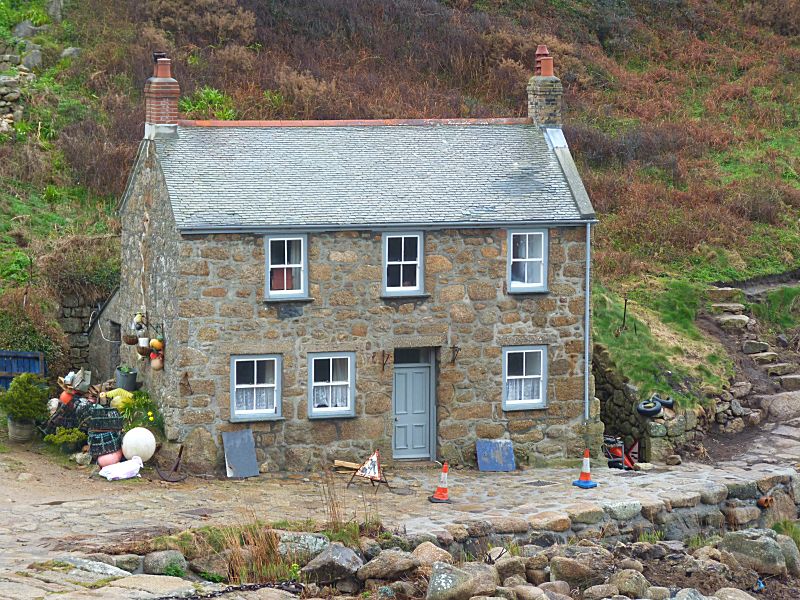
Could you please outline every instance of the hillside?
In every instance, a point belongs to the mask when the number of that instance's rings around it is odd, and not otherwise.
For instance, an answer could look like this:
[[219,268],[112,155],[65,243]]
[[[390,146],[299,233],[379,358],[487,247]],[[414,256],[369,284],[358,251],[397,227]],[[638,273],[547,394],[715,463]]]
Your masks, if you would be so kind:
[[[0,134],[0,274],[6,288],[23,285],[38,274],[37,286],[59,289],[65,284],[52,281],[59,268],[40,269],[38,255],[53,254],[54,238],[115,233],[114,202],[122,190],[142,126],[142,87],[151,70],[151,51],[164,49],[173,58],[183,93],[181,109],[188,116],[230,119],[311,118],[467,117],[522,115],[537,44],[548,44],[565,87],[565,131],[601,220],[597,229],[595,270],[602,287],[596,292],[597,336],[621,352],[632,343],[611,335],[618,324],[622,292],[638,302],[634,311],[651,326],[653,340],[635,339],[640,357],[659,363],[652,373],[630,366],[645,388],[665,388],[658,369],[679,368],[699,385],[717,382],[729,372],[716,347],[707,345],[691,321],[700,304],[700,284],[782,272],[800,266],[800,2],[796,0],[386,0],[117,0],[74,0],[66,5],[64,19],[31,38],[42,47],[43,62],[27,95],[27,109],[12,133]],[[80,264],[92,253],[76,252],[72,263],[100,293],[114,286],[114,249],[106,243],[85,269]],[[12,26],[27,17],[39,26],[49,22],[44,0],[0,0],[0,36],[7,38]],[[688,354],[670,349],[683,339],[701,344]],[[59,58],[63,47],[81,47],[78,57]]]

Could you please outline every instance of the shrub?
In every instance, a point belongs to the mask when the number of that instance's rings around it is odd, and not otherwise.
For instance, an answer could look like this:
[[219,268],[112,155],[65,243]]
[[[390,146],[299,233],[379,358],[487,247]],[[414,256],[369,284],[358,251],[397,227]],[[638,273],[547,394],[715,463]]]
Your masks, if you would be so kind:
[[49,391],[45,380],[40,376],[29,373],[23,373],[12,380],[8,390],[0,393],[0,408],[5,412],[7,416],[17,421],[36,421],[45,419],[48,413],[47,406]]
[[58,446],[63,444],[76,445],[85,442],[88,436],[77,428],[69,428],[57,427],[56,432],[45,436],[43,441]]
[[54,296],[62,298],[68,295],[77,295],[93,303],[106,298],[119,283],[121,270],[121,261],[118,236],[112,235],[92,236],[76,235],[61,238],[49,253],[41,257],[38,262],[40,272],[45,284],[51,289]]
[[123,400],[119,409],[124,421],[123,431],[128,431],[136,427],[144,427],[157,432],[164,433],[164,423],[163,416],[158,406],[149,396],[145,391],[135,391],[130,399]]
[[233,102],[231,98],[217,89],[206,86],[195,91],[191,96],[179,99],[179,110],[187,116],[191,118],[213,118],[221,120],[232,120],[236,118],[236,112],[233,106]]
[[163,575],[181,578],[185,577],[186,573],[182,566],[179,563],[175,562],[167,565],[164,569]]

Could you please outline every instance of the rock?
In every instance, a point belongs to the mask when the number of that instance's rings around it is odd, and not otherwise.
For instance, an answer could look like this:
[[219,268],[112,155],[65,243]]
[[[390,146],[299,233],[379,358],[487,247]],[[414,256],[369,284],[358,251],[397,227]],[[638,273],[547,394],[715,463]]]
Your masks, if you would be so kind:
[[114,581],[110,586],[132,590],[140,590],[151,594],[156,597],[173,596],[187,596],[196,593],[193,583],[180,578],[156,575],[140,574],[130,576]]
[[747,381],[734,383],[730,388],[730,392],[734,398],[740,399],[746,397],[751,392],[752,388],[752,384]]
[[[525,576],[523,575],[514,574],[502,580],[502,587],[510,589],[519,586],[524,586],[529,584]],[[495,593],[497,594],[497,590]]]
[[114,555],[114,565],[119,568],[132,573],[139,571],[142,567],[143,559],[140,555],[133,554]]
[[620,594],[633,598],[641,598],[650,586],[649,583],[640,572],[632,569],[624,569],[613,574],[608,578],[608,583],[617,587]]
[[396,593],[391,587],[387,586],[380,586],[377,590],[377,595],[378,600],[394,600],[396,597]]
[[538,587],[542,590],[546,592],[553,592],[567,596],[569,596],[571,590],[570,586],[567,582],[563,581],[552,581],[540,584]]
[[183,466],[188,472],[195,474],[213,474],[222,464],[219,451],[211,433],[202,427],[196,427],[187,436],[183,442],[184,449],[183,456],[184,457]]
[[528,522],[531,528],[538,531],[549,531],[562,532],[571,528],[571,522],[569,517],[566,513],[546,511],[528,516]]
[[739,288],[725,287],[710,287],[706,292],[706,296],[710,302],[715,303],[736,302],[742,298],[742,292]]
[[679,591],[675,596],[675,600],[714,600],[708,598],[701,593],[697,590],[693,588],[686,588]]
[[639,561],[635,559],[624,559],[618,563],[618,567],[621,569],[630,569],[635,570],[642,573],[644,569],[643,564]]
[[745,315],[734,315],[724,314],[716,317],[715,319],[719,326],[726,330],[735,331],[743,331],[751,319]]
[[175,566],[181,568],[185,573],[188,569],[188,564],[182,553],[176,550],[166,550],[160,551],[152,552],[144,556],[143,565],[144,574],[163,575],[166,569],[171,566]]
[[[639,462],[634,464],[634,470],[639,471],[643,471],[645,472],[653,470],[656,466],[651,463],[645,462]],[[666,428],[664,431],[666,435]]]
[[750,355],[750,358],[757,364],[763,365],[765,364],[774,363],[777,361],[778,357],[777,353],[768,351],[766,352],[761,352]]
[[725,500],[728,494],[728,490],[725,485],[713,483],[707,483],[701,490],[701,502],[704,504],[713,505],[717,505]]
[[377,556],[382,550],[379,543],[374,539],[366,537],[361,537],[359,540],[359,548],[362,554],[367,561],[371,560]]
[[467,600],[476,594],[476,580],[471,574],[448,563],[442,562],[433,563],[425,600]]
[[755,597],[741,590],[733,588],[721,588],[715,592],[714,597],[718,600],[754,600]]
[[744,409],[740,401],[735,398],[731,400],[730,407],[731,411],[734,416],[739,417],[744,414]]
[[640,501],[632,500],[624,501],[614,502],[604,505],[604,510],[608,513],[610,517],[617,520],[626,521],[630,520],[636,517],[640,514],[642,506]]
[[201,574],[205,573],[215,575],[222,578],[227,582],[229,574],[229,558],[230,552],[226,550],[222,552],[195,559],[189,562],[189,567],[194,573]]
[[671,593],[669,588],[663,587],[651,586],[645,593],[644,598],[648,600],[667,600],[671,597]]
[[520,586],[513,588],[514,593],[516,594],[517,600],[548,600],[548,597],[543,590],[537,587],[528,585],[524,586]]
[[692,555],[695,559],[700,560],[711,560],[719,562],[721,561],[721,552],[717,549],[710,546],[704,546],[697,549]]
[[68,47],[63,50],[60,55],[61,58],[67,58],[69,59],[76,58],[82,53],[82,49],[77,47]]
[[499,576],[494,566],[483,563],[471,563],[465,563],[460,568],[471,575],[475,581],[474,595],[494,596],[496,589],[500,584]]
[[349,595],[356,595],[361,588],[360,582],[354,576],[349,576],[335,582],[334,587],[335,585],[336,590],[342,594]]
[[716,313],[741,314],[745,310],[745,306],[740,303],[729,302],[731,303],[713,303],[711,306],[711,312]]
[[800,375],[796,374],[792,374],[788,375],[784,375],[779,377],[779,379],[782,389],[786,391],[796,391],[800,390]]
[[98,561],[79,558],[71,556],[64,556],[57,559],[61,562],[67,563],[74,566],[79,569],[105,577],[128,577],[130,573],[113,565]]
[[768,343],[762,341],[752,340],[744,340],[742,344],[742,352],[749,355],[762,353],[769,351],[769,347]]
[[16,480],[22,482],[29,481],[34,479],[34,477],[31,473],[23,472],[18,474]]
[[[517,600],[517,596],[513,589],[506,587],[500,587],[497,588],[495,592],[495,596],[499,598],[504,598],[507,600]],[[525,581],[522,585],[526,586],[528,585]]]
[[497,546],[489,549],[487,553],[488,559],[486,562],[493,564],[502,557],[508,555],[508,551],[503,547]]
[[364,564],[360,557],[352,550],[338,543],[334,543],[327,546],[324,550],[301,569],[302,573],[315,583],[322,584],[331,583],[349,577],[354,577]]
[[609,597],[614,596],[619,594],[619,590],[616,586],[609,584],[604,584],[600,585],[592,586],[586,589],[583,594],[583,600],[603,600]]
[[455,561],[450,553],[430,542],[423,542],[412,551],[412,555],[419,561],[421,567],[431,567],[434,562],[443,562],[452,564]]
[[47,12],[53,22],[58,23],[62,22],[62,15],[64,0],[48,0],[46,7]]
[[797,519],[798,515],[797,507],[788,493],[781,490],[775,490],[771,495],[773,502],[771,506],[763,511],[763,526],[770,528],[777,522],[786,520],[793,521]]
[[682,464],[682,459],[680,455],[676,454],[668,455],[665,460],[665,464],[669,466],[676,466]]
[[12,29],[12,36],[19,38],[28,38],[32,37],[38,33],[42,29],[33,25],[32,21],[28,20],[24,20],[16,25]]
[[495,566],[501,581],[505,581],[509,577],[516,575],[521,577],[524,583],[526,568],[526,561],[524,558],[516,556],[505,556],[496,561]]
[[793,373],[797,370],[797,365],[791,363],[787,363],[773,363],[766,366],[766,371],[768,375],[773,376],[779,376],[788,374]]
[[296,532],[279,532],[279,539],[278,552],[285,557],[290,557],[299,562],[304,563],[321,553],[330,543],[327,537],[321,534],[304,533]]
[[776,540],[783,554],[788,573],[793,576],[800,576],[800,552],[796,544],[792,538],[788,536],[779,534]]
[[392,582],[389,586],[395,593],[398,596],[408,598],[416,598],[421,596],[420,592],[414,584],[409,581],[398,581]]
[[36,69],[42,65],[42,53],[40,49],[35,49],[26,53],[23,57],[22,61],[22,65],[29,69]]
[[757,409],[750,411],[750,414],[746,415],[746,422],[748,426],[757,426],[761,422],[762,416],[762,411]]
[[759,402],[762,409],[766,412],[776,421],[781,422],[785,422],[800,416],[800,391],[796,392],[783,392],[767,396],[763,396],[759,397]]
[[763,575],[786,575],[787,567],[783,552],[777,541],[777,535],[774,531],[767,529],[752,529],[748,530],[728,532],[718,545],[718,549],[730,552],[745,568],[750,568]]
[[737,418],[732,419],[725,425],[720,427],[720,431],[721,431],[727,434],[734,434],[739,433],[744,430],[745,426],[744,420],[740,417],[735,417]]
[[397,550],[383,550],[379,555],[358,569],[357,574],[358,579],[362,581],[369,579],[395,579],[409,571],[416,568],[420,565],[420,561],[410,553]]
[[651,420],[647,422],[647,430],[648,434],[652,437],[664,437],[667,435],[667,431],[666,426],[662,423],[656,422]]

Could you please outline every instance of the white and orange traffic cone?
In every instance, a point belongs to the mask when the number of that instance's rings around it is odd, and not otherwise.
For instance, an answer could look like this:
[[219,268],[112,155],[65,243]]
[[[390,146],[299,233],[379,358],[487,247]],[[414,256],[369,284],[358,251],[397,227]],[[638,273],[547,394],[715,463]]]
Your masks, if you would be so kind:
[[447,480],[449,468],[447,462],[445,461],[442,468],[439,485],[433,495],[428,497],[428,500],[433,503],[451,503],[448,494],[448,484]]
[[573,481],[573,485],[585,489],[597,487],[597,483],[591,480],[590,467],[590,453],[588,447],[584,452],[582,469],[578,480]]

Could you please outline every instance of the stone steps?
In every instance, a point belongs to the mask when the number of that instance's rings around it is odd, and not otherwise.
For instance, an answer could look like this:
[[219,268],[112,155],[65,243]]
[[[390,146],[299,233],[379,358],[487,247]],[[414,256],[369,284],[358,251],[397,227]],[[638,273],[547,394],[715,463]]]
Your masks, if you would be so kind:
[[780,363],[774,363],[766,365],[766,371],[768,375],[777,377],[790,374],[795,372],[798,368],[796,364],[790,363],[782,362]]
[[750,321],[749,317],[745,315],[726,313],[715,317],[717,324],[724,329],[730,331],[740,331],[745,329]]
[[769,351],[769,344],[765,342],[757,340],[744,340],[742,343],[742,352],[749,355],[756,354]]
[[742,303],[715,303],[711,305],[711,309],[713,313],[741,314],[745,311],[745,307]]
[[716,303],[737,303],[742,299],[743,295],[742,291],[738,288],[724,287],[711,287],[706,290],[706,295],[709,301]]
[[800,375],[796,374],[790,374],[788,375],[783,375],[778,377],[782,388],[786,391],[800,391]]
[[778,354],[770,351],[756,353],[749,356],[756,364],[762,365],[772,363],[776,363],[778,359]]

